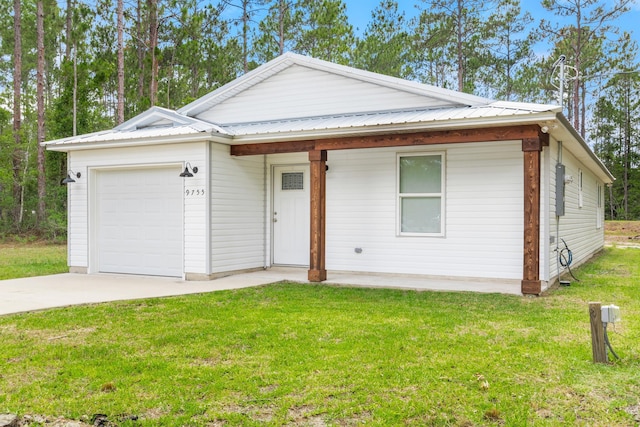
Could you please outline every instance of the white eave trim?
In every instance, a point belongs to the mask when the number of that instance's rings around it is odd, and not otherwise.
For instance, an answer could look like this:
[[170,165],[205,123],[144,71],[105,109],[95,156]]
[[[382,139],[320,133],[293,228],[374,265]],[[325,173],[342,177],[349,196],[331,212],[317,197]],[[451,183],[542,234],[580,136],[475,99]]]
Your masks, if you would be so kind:
[[141,138],[107,141],[85,142],[63,143],[52,144],[46,145],[46,149],[50,151],[67,152],[96,149],[134,147],[156,145],[177,144],[195,142],[219,142],[229,144],[230,137],[216,134],[206,133],[200,133],[191,135]]
[[[584,138],[579,134],[562,113],[558,113],[556,117],[557,119],[567,131],[571,134],[573,141],[577,142],[583,152],[587,153],[588,159],[592,161],[596,167],[597,167],[602,171],[602,175],[599,176],[605,184],[610,184],[614,182],[615,178],[601,160],[588,145]],[[582,161],[586,161],[577,153],[571,153]],[[562,142],[565,144],[571,145],[571,142],[566,140]]]

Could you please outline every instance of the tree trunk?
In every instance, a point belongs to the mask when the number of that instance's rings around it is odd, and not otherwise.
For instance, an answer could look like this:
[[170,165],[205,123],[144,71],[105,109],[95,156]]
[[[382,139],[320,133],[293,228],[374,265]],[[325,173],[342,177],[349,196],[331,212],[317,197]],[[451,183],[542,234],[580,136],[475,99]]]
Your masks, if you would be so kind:
[[285,18],[285,12],[287,11],[287,7],[286,0],[279,0],[279,35],[278,33],[279,39],[279,55],[284,54],[285,34],[284,30]]
[[20,173],[22,160],[21,139],[21,92],[22,56],[21,33],[21,0],[14,0],[14,66],[13,87],[14,91],[13,98],[13,123],[14,147],[12,155],[13,188],[14,210],[13,214],[16,225],[20,225],[21,213],[21,206],[20,202],[21,196],[21,186]]
[[74,40],[73,47],[73,80],[72,103],[72,134],[73,136],[77,135],[77,92],[78,86],[77,63],[77,44]]
[[117,105],[116,124],[118,125],[124,122],[124,42],[123,38],[124,26],[124,9],[123,0],[117,0],[117,35],[118,43],[117,66],[117,77],[118,81],[117,98]]
[[631,168],[631,153],[632,149],[631,132],[630,103],[631,99],[630,88],[630,83],[627,77],[625,78],[623,87],[624,93],[623,97],[624,101],[624,122],[623,124],[624,128],[622,133],[624,148],[624,174],[623,178],[624,192],[623,204],[624,212],[624,219],[626,220],[630,219],[629,214],[629,186],[630,188],[629,176]]
[[67,0],[66,11],[66,30],[65,53],[65,59],[69,60],[71,53],[72,24],[73,4],[73,0]]
[[142,99],[144,95],[144,60],[145,54],[144,33],[143,29],[142,8],[142,0],[137,1],[136,15],[137,21],[136,25],[137,27],[137,44],[138,76],[138,100]]
[[45,150],[42,144],[45,140],[45,121],[44,90],[44,73],[45,63],[44,40],[44,11],[43,0],[37,1],[37,20],[36,24],[37,30],[37,108],[37,169],[38,173],[37,180],[37,189],[38,195],[37,216],[38,222],[42,222],[45,218],[45,205],[46,187],[45,164]]
[[581,59],[582,51],[582,29],[581,24],[582,20],[581,9],[581,4],[578,0],[575,4],[576,6],[576,37],[574,49],[574,64],[576,72],[575,78],[573,81],[573,106],[573,123],[576,131],[580,132],[580,124],[581,120],[580,107],[581,68],[582,63]]
[[249,0],[242,0],[242,9],[243,17],[242,15],[243,31],[243,66],[244,74],[248,73],[248,25],[249,15],[248,6]]
[[463,93],[464,89],[465,67],[463,51],[463,31],[462,16],[463,12],[462,7],[462,0],[457,0],[457,12],[458,14],[456,19],[457,41],[457,60],[458,68],[457,72],[458,86],[458,91]]
[[614,202],[614,200],[613,185],[609,185],[609,196],[610,216],[610,220],[614,220],[617,219],[617,215],[615,215]]
[[149,16],[149,48],[151,55],[151,68],[150,91],[149,95],[151,107],[155,105],[158,88],[158,61],[156,53],[158,42],[158,23],[157,0],[148,0]]
[[580,108],[581,110],[581,114],[580,121],[581,119],[580,128],[580,133],[583,138],[586,136],[586,108],[587,110],[586,102],[587,92],[586,83],[583,79],[581,82],[581,104]]

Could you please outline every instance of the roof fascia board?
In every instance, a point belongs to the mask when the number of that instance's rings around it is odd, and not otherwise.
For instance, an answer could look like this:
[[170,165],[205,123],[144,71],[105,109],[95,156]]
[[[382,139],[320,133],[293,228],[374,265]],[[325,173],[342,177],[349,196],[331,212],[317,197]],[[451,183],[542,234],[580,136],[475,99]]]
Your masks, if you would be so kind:
[[570,123],[566,117],[561,113],[557,113],[556,117],[557,119],[578,143],[584,152],[586,152],[590,158],[609,180],[603,179],[606,183],[613,183],[615,180],[615,178],[605,165],[602,162],[588,145],[584,139],[575,129]]
[[204,123],[201,121],[181,114],[173,110],[166,109],[161,107],[154,106],[144,112],[113,128],[113,130],[122,131],[133,130],[137,129],[146,124],[152,123],[156,121],[164,119],[173,122],[175,127],[176,124],[181,125],[187,125],[197,123]]
[[79,135],[68,137],[61,138],[53,140],[45,141],[41,142],[40,145],[48,148],[53,146],[60,145],[66,145],[73,144],[67,141],[81,137],[89,138],[95,136],[109,134],[113,132],[113,128],[108,130],[99,131],[86,134]]
[[218,88],[206,95],[193,101],[177,110],[178,113],[187,116],[197,115],[202,111],[201,107],[205,106],[217,97],[223,100],[229,99],[225,95],[253,81],[256,81],[252,85],[260,82],[271,76],[270,71],[279,68],[284,69],[291,65],[290,55],[284,54],[264,64],[249,72]]
[[194,142],[204,142],[208,141],[229,144],[229,137],[225,137],[218,135],[213,135],[209,133],[202,133],[176,137],[177,136],[148,138],[142,139],[131,139],[116,141],[102,142],[74,143],[51,145],[46,146],[47,150],[52,151],[65,152],[86,150],[108,148],[119,148],[157,145],[176,144]]

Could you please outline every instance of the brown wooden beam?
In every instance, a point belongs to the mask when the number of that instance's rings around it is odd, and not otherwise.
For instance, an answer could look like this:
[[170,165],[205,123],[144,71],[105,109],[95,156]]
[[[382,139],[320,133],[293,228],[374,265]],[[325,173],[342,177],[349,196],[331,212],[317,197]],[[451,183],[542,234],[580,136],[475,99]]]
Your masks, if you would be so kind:
[[308,273],[308,280],[311,282],[320,282],[326,280],[327,275],[325,265],[325,241],[326,221],[325,217],[326,213],[326,169],[327,151],[309,151],[310,171],[310,267]]
[[[361,149],[366,148],[413,146],[443,144],[520,140],[536,140],[538,145],[545,142],[538,125],[523,125],[519,126],[493,127],[407,133],[345,137],[338,137],[306,141],[292,141],[235,145],[231,146],[231,154],[235,156],[305,152],[328,150]],[[546,140],[548,145],[548,134]]]
[[535,144],[530,140],[526,145],[523,139],[524,171],[524,233],[523,256],[523,277],[521,285],[521,292],[524,294],[535,294],[537,295],[541,293],[541,284],[539,276],[540,236],[540,164],[541,144]]
[[307,152],[315,149],[315,141],[312,140],[308,141],[290,141],[266,143],[231,145],[230,154],[234,156],[256,155],[289,153],[298,152]]
[[464,129],[399,134],[377,135],[353,137],[321,139],[316,141],[315,149],[322,150],[355,149],[366,148],[412,146],[464,143],[517,140],[537,137],[539,132],[539,126],[535,125],[518,126]]

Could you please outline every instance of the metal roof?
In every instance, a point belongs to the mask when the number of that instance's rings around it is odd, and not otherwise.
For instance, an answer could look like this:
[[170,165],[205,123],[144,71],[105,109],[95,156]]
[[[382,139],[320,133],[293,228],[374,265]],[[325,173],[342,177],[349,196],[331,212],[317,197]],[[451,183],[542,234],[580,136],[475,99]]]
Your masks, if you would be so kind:
[[207,136],[216,132],[220,133],[221,129],[219,127],[210,124],[206,127],[191,124],[175,126],[171,125],[155,126],[125,130],[120,130],[114,129],[60,139],[46,142],[46,145],[52,149],[56,147],[83,144],[90,144],[122,142],[152,139],[177,139],[182,137],[198,135]]
[[233,136],[242,136],[276,134],[311,131],[320,131],[334,129],[363,128],[392,125],[424,125],[461,120],[486,119],[526,118],[541,113],[559,111],[559,107],[547,105],[498,102],[483,106],[395,111],[385,111],[369,113],[337,115],[252,123],[224,124],[224,130]]
[[114,129],[60,139],[46,142],[46,146],[54,147],[89,143],[94,144],[132,141],[137,140],[178,138],[200,134],[204,137],[211,135],[238,137],[248,137],[261,135],[292,134],[317,131],[353,129],[372,130],[376,127],[394,125],[420,125],[424,127],[430,124],[453,122],[461,120],[523,118],[530,117],[540,113],[559,111],[559,107],[550,105],[501,102],[495,102],[486,105],[463,107],[393,111],[384,111],[312,117],[262,122],[254,122],[219,125],[188,117],[171,110],[154,108],[122,124]]

